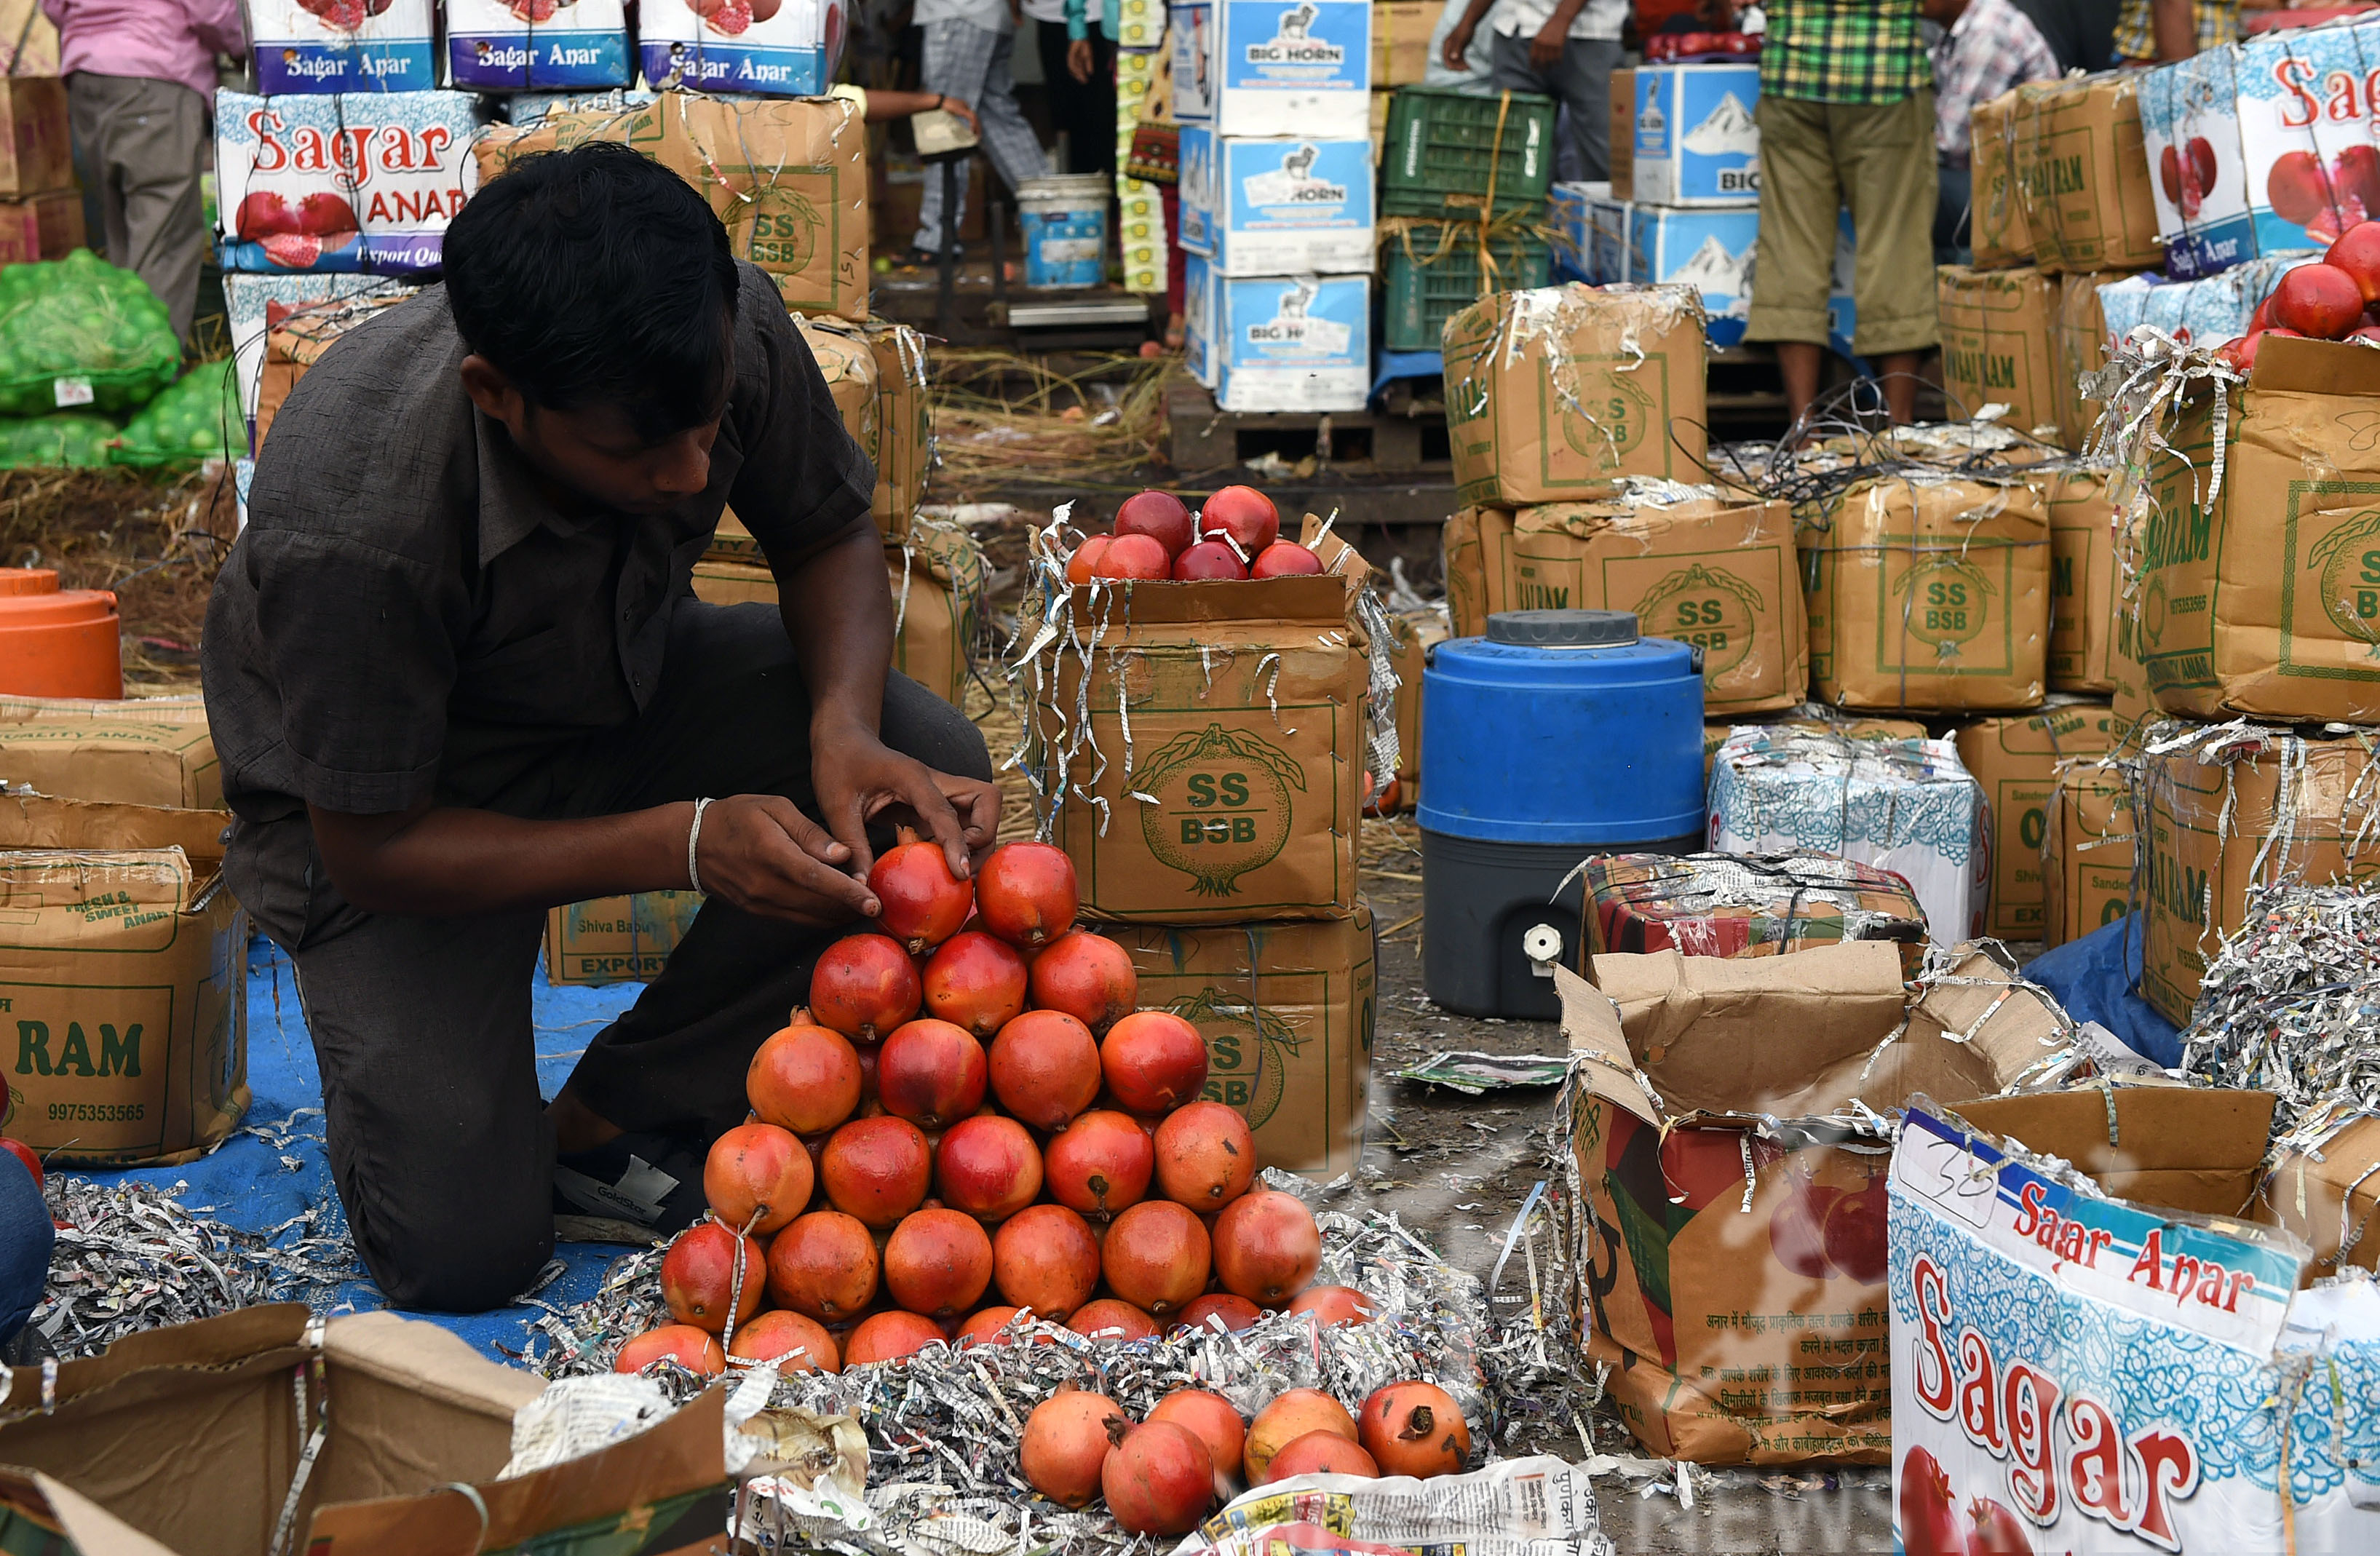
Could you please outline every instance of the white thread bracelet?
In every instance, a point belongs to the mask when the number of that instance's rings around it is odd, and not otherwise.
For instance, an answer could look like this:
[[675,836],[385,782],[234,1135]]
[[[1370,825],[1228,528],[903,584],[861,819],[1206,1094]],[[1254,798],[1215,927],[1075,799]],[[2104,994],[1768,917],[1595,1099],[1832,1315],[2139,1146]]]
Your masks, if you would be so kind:
[[705,810],[713,802],[711,798],[704,797],[696,799],[686,845],[686,862],[690,890],[698,894],[701,893],[698,866],[698,847]]

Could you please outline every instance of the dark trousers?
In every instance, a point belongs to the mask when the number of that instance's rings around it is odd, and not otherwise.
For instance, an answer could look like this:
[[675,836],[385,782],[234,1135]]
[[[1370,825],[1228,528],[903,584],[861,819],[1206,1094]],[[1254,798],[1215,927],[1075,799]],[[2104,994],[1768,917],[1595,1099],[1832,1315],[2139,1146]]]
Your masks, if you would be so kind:
[[1933,225],[1933,241],[1937,264],[1966,263],[1971,239],[1970,208],[1972,168],[1941,162],[1937,164],[1937,201]]
[[1566,38],[1561,54],[1549,68],[1540,71],[1531,59],[1529,36],[1497,34],[1493,37],[1491,83],[1497,91],[1524,91],[1554,97],[1568,110],[1569,128],[1583,180],[1600,181],[1609,177],[1610,75],[1622,57],[1617,40]]
[[1093,52],[1093,68],[1088,82],[1076,82],[1065,65],[1069,43],[1063,22],[1036,21],[1037,44],[1049,99],[1052,130],[1065,135],[1067,141],[1067,174],[1083,175],[1097,173],[1113,176],[1117,139],[1115,72],[1115,46],[1094,27],[1089,38]]
[[[318,861],[308,924],[288,948],[324,1083],[330,1163],[358,1249],[386,1296],[399,1307],[473,1312],[502,1304],[525,1288],[552,1251],[553,1143],[534,1073],[530,989],[545,914],[535,909],[453,918],[364,913],[328,886]],[[808,697],[778,613],[765,604],[720,607],[680,602],[660,686],[641,719],[555,749],[545,773],[551,818],[613,814],[697,797],[754,793],[783,794],[816,817],[809,771]],[[814,930],[748,915],[712,898],[637,1004],[593,1039],[570,1083],[592,1111],[626,1130],[714,1136],[746,1118],[745,1075],[754,1050],[805,1000],[817,954],[844,931]],[[982,736],[956,709],[897,673],[889,677],[880,732],[887,745],[941,771],[989,780],[992,772]]]

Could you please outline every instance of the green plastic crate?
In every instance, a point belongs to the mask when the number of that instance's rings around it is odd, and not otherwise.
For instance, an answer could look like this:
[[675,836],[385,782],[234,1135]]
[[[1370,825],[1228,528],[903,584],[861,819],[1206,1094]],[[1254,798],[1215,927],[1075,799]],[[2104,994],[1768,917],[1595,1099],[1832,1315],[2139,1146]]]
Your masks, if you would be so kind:
[[1493,217],[1542,208],[1554,171],[1556,103],[1548,97],[1516,92],[1481,98],[1445,89],[1403,87],[1394,92],[1386,138],[1380,212],[1388,215],[1478,218],[1488,192],[1493,166]]
[[[1381,336],[1383,350],[1399,351],[1439,351],[1446,320],[1482,296],[1476,225],[1457,223],[1419,225],[1410,232],[1410,249],[1402,236],[1387,243],[1385,308]],[[1535,232],[1515,229],[1499,233],[1489,238],[1489,254],[1495,262],[1492,289],[1501,291],[1543,287],[1550,284],[1551,245]],[[1453,236],[1439,251],[1445,227],[1453,227]]]

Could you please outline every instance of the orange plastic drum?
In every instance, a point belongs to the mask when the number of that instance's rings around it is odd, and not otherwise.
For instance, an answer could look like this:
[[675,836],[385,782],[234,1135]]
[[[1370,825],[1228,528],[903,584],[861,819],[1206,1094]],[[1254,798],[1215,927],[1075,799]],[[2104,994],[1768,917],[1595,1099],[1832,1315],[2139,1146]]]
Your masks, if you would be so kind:
[[123,697],[120,637],[115,595],[104,590],[60,590],[55,569],[0,568],[0,694],[112,699]]

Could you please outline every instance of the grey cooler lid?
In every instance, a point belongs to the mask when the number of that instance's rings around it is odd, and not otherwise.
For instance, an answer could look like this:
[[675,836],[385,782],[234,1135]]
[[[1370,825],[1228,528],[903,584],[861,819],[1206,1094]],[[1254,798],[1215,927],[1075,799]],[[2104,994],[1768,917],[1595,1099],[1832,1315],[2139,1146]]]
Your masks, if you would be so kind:
[[1582,648],[1631,646],[1640,640],[1639,621],[1633,612],[1578,609],[1544,609],[1497,613],[1488,617],[1485,636],[1488,642],[1546,648]]

